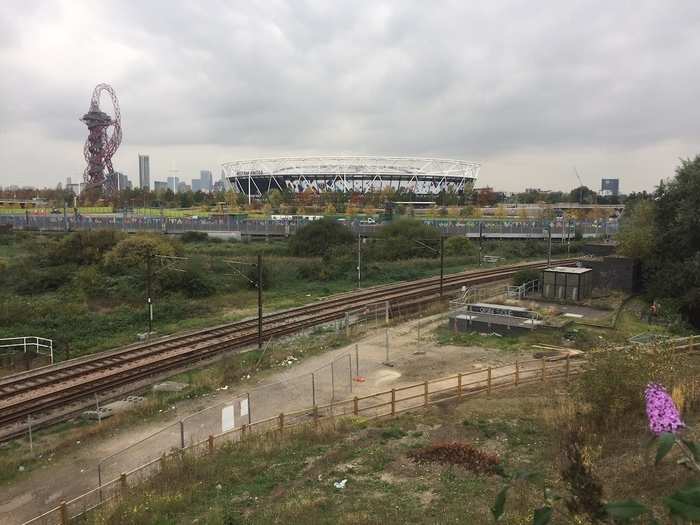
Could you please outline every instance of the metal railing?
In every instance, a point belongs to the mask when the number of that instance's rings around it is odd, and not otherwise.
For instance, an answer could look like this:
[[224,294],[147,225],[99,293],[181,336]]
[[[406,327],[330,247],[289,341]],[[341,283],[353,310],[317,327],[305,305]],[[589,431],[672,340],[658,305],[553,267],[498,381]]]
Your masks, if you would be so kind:
[[506,287],[505,294],[508,297],[514,298],[521,299],[529,294],[536,293],[541,290],[540,285],[540,279],[536,279],[524,283],[519,286],[514,286],[510,285]]
[[54,364],[53,347],[53,340],[34,336],[22,336],[24,337],[4,338],[0,338],[0,349],[13,349],[16,351],[22,351],[25,355],[31,349],[33,348],[36,354],[49,356],[51,364]]
[[[126,232],[157,232],[178,234],[190,231],[229,233],[249,236],[288,237],[310,221],[304,220],[265,220],[211,217],[189,218],[179,218],[160,216],[132,216],[121,214],[111,214],[107,216],[41,215],[0,215],[0,225],[6,224],[18,229],[27,229],[43,231],[106,230],[114,230]],[[457,221],[427,219],[422,221],[435,227],[445,236],[461,236],[473,239],[481,237],[487,239],[547,239],[549,222],[537,221],[465,220]],[[576,226],[576,230],[584,238],[606,237],[617,232],[617,223],[579,222]],[[344,222],[355,234],[374,235],[382,226],[378,224],[364,224],[357,220]],[[552,230],[552,239],[567,239],[573,237],[572,232],[560,224],[554,223]]]

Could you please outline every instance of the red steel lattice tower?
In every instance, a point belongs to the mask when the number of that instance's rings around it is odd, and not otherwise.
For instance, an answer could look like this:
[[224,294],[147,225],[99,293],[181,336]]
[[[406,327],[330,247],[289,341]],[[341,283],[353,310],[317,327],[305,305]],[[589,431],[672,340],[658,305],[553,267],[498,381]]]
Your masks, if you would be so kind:
[[[122,136],[120,112],[118,101],[115,92],[110,85],[102,83],[97,85],[94,89],[88,112],[80,120],[88,126],[89,134],[84,146],[84,154],[87,164],[84,174],[84,180],[86,184],[86,188],[101,187],[106,194],[110,194],[117,190],[117,182],[112,163],[112,158],[121,142]],[[102,111],[99,106],[100,97],[103,91],[111,97],[114,113],[113,117]]]

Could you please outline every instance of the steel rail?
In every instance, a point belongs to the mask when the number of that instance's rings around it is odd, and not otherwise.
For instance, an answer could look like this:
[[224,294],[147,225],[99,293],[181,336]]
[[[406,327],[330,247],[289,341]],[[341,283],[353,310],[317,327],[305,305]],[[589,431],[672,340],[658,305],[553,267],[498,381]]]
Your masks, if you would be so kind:
[[[15,376],[9,376],[0,381],[0,400],[4,397],[15,395],[23,390],[34,389],[43,385],[57,382],[88,373],[110,366],[117,366],[127,359],[131,360],[156,353],[165,353],[186,344],[195,344],[231,335],[237,335],[241,330],[256,327],[257,318],[249,319],[185,334],[170,337],[144,345],[130,346],[120,350],[97,354],[89,359],[80,358],[73,366],[70,361],[38,369],[35,373],[21,373]],[[347,293],[316,303],[269,314],[263,317],[263,324],[269,324],[282,320],[288,323],[293,317],[327,309],[333,305],[341,305],[347,310],[351,302],[359,303],[354,308],[363,306],[360,301],[364,298],[371,298],[378,302],[403,289],[408,290],[438,282],[439,278],[431,277],[424,279],[392,285],[386,285],[357,292]],[[497,274],[514,266],[505,266],[478,272],[466,272],[445,276],[444,283],[450,287],[456,280],[461,284],[465,277],[473,278],[484,275]],[[518,269],[537,265],[540,263],[529,263],[525,265],[517,265]]]
[[[69,372],[70,376],[51,376],[55,372],[44,367],[40,374],[46,382],[42,384],[32,383],[32,376],[19,378],[18,389],[3,393],[0,399],[0,426],[19,421],[30,415],[71,403],[95,393],[103,392],[209,358],[221,352],[251,345],[256,339],[255,318],[160,341],[95,358],[87,363],[93,365],[86,371],[82,362],[74,369],[64,366],[58,372]],[[304,307],[300,307],[266,316],[267,328],[264,333],[266,338],[277,337],[342,318],[347,310],[379,305],[388,301],[392,304],[405,307],[434,301],[440,298],[435,287],[439,278],[429,278],[396,285],[387,285],[365,291],[346,294]],[[542,267],[544,263],[537,262],[445,276],[444,287],[453,288],[465,284],[476,284],[505,278],[522,269]],[[560,260],[559,264],[570,264],[574,259]],[[61,388],[47,389],[48,385],[57,384]]]

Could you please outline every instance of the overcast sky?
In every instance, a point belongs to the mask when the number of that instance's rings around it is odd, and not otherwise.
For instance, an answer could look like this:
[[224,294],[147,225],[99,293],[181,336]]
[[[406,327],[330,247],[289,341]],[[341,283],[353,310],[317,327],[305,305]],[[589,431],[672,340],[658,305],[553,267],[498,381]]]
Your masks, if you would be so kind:
[[[87,131],[79,119],[87,110],[94,85],[104,81],[115,87],[121,107],[124,140],[114,159],[115,168],[138,181],[138,152],[151,156],[151,181],[175,174],[188,180],[203,168],[219,173],[221,162],[254,157],[324,154],[426,156],[464,159],[482,162],[479,184],[512,191],[530,187],[569,189],[577,184],[574,165],[587,185],[598,189],[601,177],[620,177],[623,192],[651,188],[672,173],[679,159],[700,154],[700,0],[645,1],[395,1],[215,1],[211,0],[63,1],[3,0],[0,4],[0,185],[55,185],[69,176],[80,179],[84,166],[82,147]],[[112,112],[105,97],[102,109]]]

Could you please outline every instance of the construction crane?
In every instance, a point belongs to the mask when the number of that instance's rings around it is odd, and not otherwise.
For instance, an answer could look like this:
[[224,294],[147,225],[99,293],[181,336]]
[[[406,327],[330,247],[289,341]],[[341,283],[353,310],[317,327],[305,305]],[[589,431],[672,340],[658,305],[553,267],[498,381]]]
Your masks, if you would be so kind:
[[579,204],[582,204],[582,199],[583,183],[576,167],[574,165],[573,169],[576,176],[579,182]]

